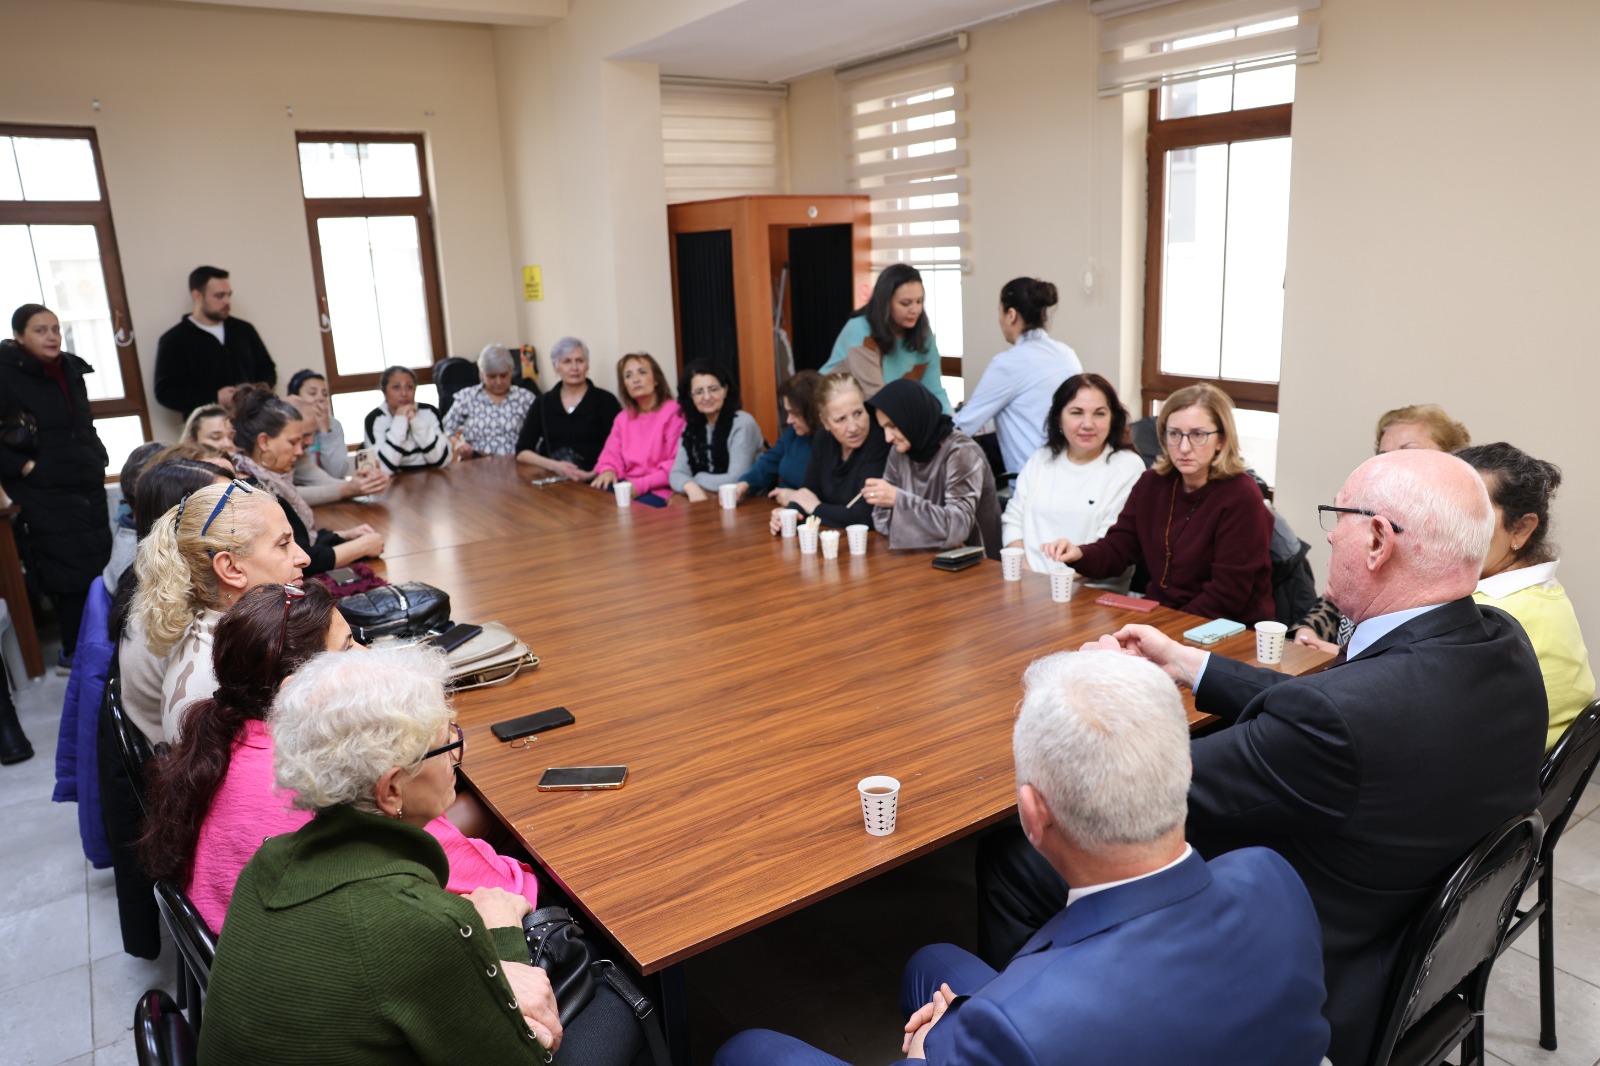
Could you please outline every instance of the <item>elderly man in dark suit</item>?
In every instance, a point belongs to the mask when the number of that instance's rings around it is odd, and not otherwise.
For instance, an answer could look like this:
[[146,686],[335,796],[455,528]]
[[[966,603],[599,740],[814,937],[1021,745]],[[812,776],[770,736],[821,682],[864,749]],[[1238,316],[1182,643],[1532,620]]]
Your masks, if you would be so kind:
[[[1494,516],[1480,479],[1459,458],[1412,449],[1373,457],[1352,473],[1333,504],[1320,508],[1332,549],[1327,595],[1357,626],[1343,658],[1321,673],[1294,678],[1183,646],[1148,626],[1131,625],[1099,642],[1154,661],[1181,683],[1193,686],[1198,708],[1222,716],[1230,727],[1194,742],[1188,828],[1195,846],[1212,856],[1246,844],[1271,846],[1289,860],[1307,885],[1322,924],[1334,1063],[1363,1063],[1408,923],[1466,852],[1502,820],[1535,807],[1547,709],[1538,662],[1521,628],[1509,615],[1471,600],[1492,532]],[[980,859],[991,944],[1067,891],[1001,841],[991,842]]]
[[[1316,914],[1298,877],[1281,857],[1261,847],[1238,850],[1208,863],[1186,843],[1183,828],[1190,771],[1188,729],[1182,703],[1170,681],[1151,664],[1106,651],[1050,655],[1028,668],[1013,737],[1020,817],[1029,840],[1047,864],[1077,886],[1062,907],[999,973],[954,944],[937,944],[920,950],[907,965],[901,991],[906,1059],[954,1066],[1091,1063],[1184,1063],[1190,1066],[1317,1066],[1328,1044]],[[752,1030],[738,1035],[718,1053],[715,1066],[840,1066],[839,1060],[775,1032]]]

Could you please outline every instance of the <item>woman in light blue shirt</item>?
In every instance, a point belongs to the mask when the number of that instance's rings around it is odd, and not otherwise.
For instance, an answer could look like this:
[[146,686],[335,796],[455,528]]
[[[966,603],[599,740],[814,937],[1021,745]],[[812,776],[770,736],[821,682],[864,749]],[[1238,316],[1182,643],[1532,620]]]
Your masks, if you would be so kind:
[[[946,415],[953,409],[941,383],[941,361],[932,329],[924,309],[925,292],[920,273],[912,266],[896,263],[882,270],[870,300],[847,320],[821,373],[825,375],[839,369],[851,370],[861,382],[868,401],[886,383],[906,377],[917,379],[938,399]],[[875,382],[847,362],[851,350],[865,345],[875,350],[873,370],[882,370]]]
[[1045,442],[1047,420],[1054,391],[1069,378],[1082,372],[1082,364],[1071,348],[1051,338],[1045,330],[1050,308],[1058,304],[1057,288],[1050,282],[1022,276],[1007,283],[1001,291],[999,324],[1004,337],[1014,347],[993,357],[971,396],[953,418],[957,428],[974,436],[993,418],[1007,472],[1020,472],[1024,465]]

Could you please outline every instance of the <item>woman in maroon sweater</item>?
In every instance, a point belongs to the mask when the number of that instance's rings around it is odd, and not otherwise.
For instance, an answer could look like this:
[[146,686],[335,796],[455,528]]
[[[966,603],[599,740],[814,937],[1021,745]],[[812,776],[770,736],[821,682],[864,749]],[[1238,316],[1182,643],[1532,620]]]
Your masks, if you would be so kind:
[[1275,618],[1269,549],[1274,519],[1253,479],[1245,475],[1228,395],[1215,386],[1203,382],[1174,392],[1161,407],[1157,428],[1164,452],[1134,487],[1115,525],[1099,540],[1081,547],[1063,539],[1044,546],[1046,554],[1090,578],[1111,577],[1142,561],[1150,577],[1144,594],[1167,607],[1210,618],[1222,617],[1249,624]]

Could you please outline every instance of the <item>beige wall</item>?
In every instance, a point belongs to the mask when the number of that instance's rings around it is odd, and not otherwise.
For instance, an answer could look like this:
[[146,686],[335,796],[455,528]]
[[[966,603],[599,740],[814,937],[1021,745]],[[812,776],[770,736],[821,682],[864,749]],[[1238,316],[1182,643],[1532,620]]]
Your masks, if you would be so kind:
[[[1539,19],[1507,18],[1505,6],[1486,0],[1324,0],[1322,61],[1300,68],[1297,92],[1281,402],[1280,505],[1309,541],[1315,504],[1329,502],[1345,475],[1372,452],[1372,426],[1380,412],[1406,403],[1436,401],[1468,424],[1476,442],[1507,440],[1562,467],[1566,479],[1557,501],[1554,535],[1565,545],[1562,575],[1590,635],[1600,634],[1600,554],[1587,534],[1600,518],[1600,474],[1594,461],[1592,400],[1600,383],[1596,367],[1597,301],[1593,251],[1600,243],[1592,180],[1600,168],[1600,144],[1588,135],[1590,44],[1600,38],[1600,5],[1581,0],[1541,5]],[[1327,547],[1318,543],[1319,574]]]
[[[450,353],[473,355],[486,343],[518,341],[513,299],[517,291],[508,242],[491,30],[464,26],[229,9],[55,0],[6,6],[7,37],[53,45],[11,49],[0,69],[0,116],[9,121],[94,126],[98,133],[147,393],[151,386],[157,338],[189,310],[185,276],[198,263],[214,263],[232,271],[237,314],[257,325],[284,378],[296,368],[323,364],[294,141],[295,130],[420,131],[427,136]],[[149,398],[155,432],[171,435],[179,421]]]

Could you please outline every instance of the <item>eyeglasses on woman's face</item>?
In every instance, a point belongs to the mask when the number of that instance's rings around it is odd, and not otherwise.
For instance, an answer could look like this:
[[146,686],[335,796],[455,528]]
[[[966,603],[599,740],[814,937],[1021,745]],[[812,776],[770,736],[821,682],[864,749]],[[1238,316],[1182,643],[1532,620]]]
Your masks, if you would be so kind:
[[451,763],[457,767],[461,764],[464,753],[464,733],[457,722],[449,722],[450,735],[455,739],[448,743],[427,751],[422,757],[424,761],[442,754],[451,753]]

